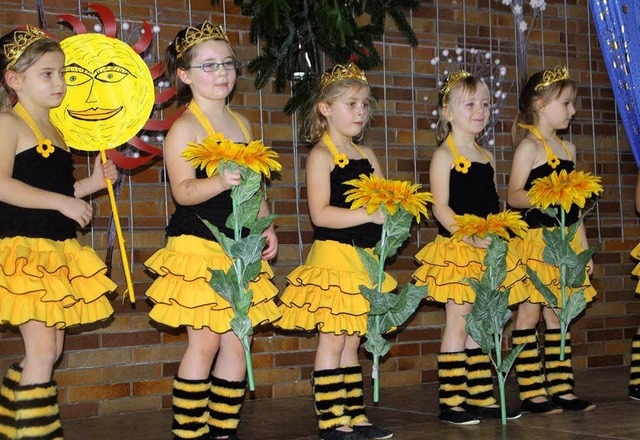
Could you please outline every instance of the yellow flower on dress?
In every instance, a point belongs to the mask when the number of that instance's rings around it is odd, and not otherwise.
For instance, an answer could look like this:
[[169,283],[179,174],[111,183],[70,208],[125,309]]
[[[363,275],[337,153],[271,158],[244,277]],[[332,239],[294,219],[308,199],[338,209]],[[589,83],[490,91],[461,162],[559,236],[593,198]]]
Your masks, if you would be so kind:
[[455,160],[455,170],[464,174],[466,174],[471,166],[471,162],[467,160],[464,156],[458,156],[457,160]]
[[532,207],[538,208],[543,210],[552,205],[560,205],[565,212],[569,211],[573,203],[583,209],[587,198],[602,193],[601,178],[582,171],[572,171],[568,174],[566,170],[561,170],[559,174],[554,171],[551,175],[541,178],[536,179],[527,193],[527,196]]
[[426,203],[433,203],[433,199],[431,193],[427,192],[416,192],[422,186],[419,184],[412,184],[408,181],[390,180],[378,177],[374,174],[367,175],[362,173],[358,178],[344,182],[345,185],[350,185],[355,187],[345,192],[347,203],[352,202],[351,209],[357,209],[366,205],[367,214],[372,214],[383,204],[390,215],[394,215],[399,206],[409,213],[413,215],[419,223],[421,214],[428,218]]
[[50,154],[51,154],[55,151],[55,147],[52,145],[52,141],[49,139],[44,139],[36,148],[36,152],[40,154],[44,158],[48,158]]
[[344,168],[349,162],[349,160],[344,152],[340,154],[337,154],[334,158],[334,164],[340,167],[340,168]]
[[217,168],[220,161],[236,163],[239,167],[244,167],[270,178],[272,171],[279,171],[283,168],[277,160],[278,154],[267,146],[263,144],[261,140],[255,140],[246,145],[241,143],[234,143],[219,133],[205,137],[201,144],[189,143],[187,148],[181,154],[187,161],[191,161],[193,166],[205,170],[208,178],[217,173]]
[[482,238],[490,234],[500,236],[507,240],[510,239],[509,230],[516,235],[521,237],[525,235],[528,228],[526,223],[518,212],[508,210],[495,214],[489,214],[485,219],[472,214],[454,215],[454,224],[457,228],[452,235],[453,240],[460,240],[465,237],[476,236]]
[[554,154],[549,157],[547,162],[551,167],[551,168],[555,170],[555,169],[560,163],[560,161],[557,155]]

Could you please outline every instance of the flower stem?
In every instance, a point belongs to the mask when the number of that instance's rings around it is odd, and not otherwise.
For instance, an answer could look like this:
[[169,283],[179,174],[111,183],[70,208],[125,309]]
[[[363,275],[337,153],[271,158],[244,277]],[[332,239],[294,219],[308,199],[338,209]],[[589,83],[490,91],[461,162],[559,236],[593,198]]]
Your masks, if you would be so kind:
[[494,337],[494,342],[496,353],[496,368],[498,375],[499,394],[500,400],[500,404],[501,420],[503,425],[507,424],[506,423],[506,408],[505,385],[505,379],[506,379],[500,371],[502,364],[501,343],[498,331],[502,330],[495,329],[493,337]]
[[255,385],[253,373],[252,368],[252,362],[250,349],[249,338],[248,336],[243,336],[243,345],[245,353],[246,366],[247,374],[247,378],[249,386],[250,391],[255,391]]
[[[561,263],[561,277],[560,281],[561,285],[561,299],[562,309],[566,306],[567,297],[566,286],[566,264]],[[561,317],[560,321],[561,327],[560,352],[560,361],[564,361],[565,340],[566,336],[566,331],[569,323],[565,323]],[[565,212],[563,208],[560,208],[561,232],[561,241],[564,245],[566,239],[565,224],[566,221],[565,216]]]
[[[376,288],[378,292],[382,293],[382,286],[384,278],[384,264],[386,259],[387,245],[387,231],[383,224],[381,238],[381,242],[379,260],[377,283]],[[376,353],[373,354],[374,360],[373,368],[374,378],[374,392],[373,401],[378,404],[379,400],[379,384],[380,380],[379,367],[379,355]],[[379,334],[381,334],[380,324],[381,317],[378,315],[374,317],[376,329],[374,330]],[[385,218],[387,215],[385,212]]]

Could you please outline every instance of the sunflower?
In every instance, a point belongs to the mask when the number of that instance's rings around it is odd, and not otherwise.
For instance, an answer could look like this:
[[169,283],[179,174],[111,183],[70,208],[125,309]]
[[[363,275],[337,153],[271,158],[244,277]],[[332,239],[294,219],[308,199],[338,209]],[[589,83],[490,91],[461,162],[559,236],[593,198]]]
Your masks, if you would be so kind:
[[513,232],[515,235],[522,236],[527,232],[527,224],[522,219],[519,213],[507,210],[496,214],[489,214],[486,219],[472,214],[454,215],[454,224],[457,228],[451,237],[455,240],[460,240],[465,237],[477,236],[481,238],[491,234],[496,235],[508,240],[510,237],[509,230]]
[[416,192],[422,186],[419,184],[412,184],[408,181],[390,180],[378,177],[373,174],[369,175],[361,174],[358,179],[353,179],[343,183],[355,187],[345,192],[347,203],[352,202],[351,209],[357,209],[366,205],[367,214],[372,214],[383,204],[390,215],[395,215],[398,205],[414,216],[419,223],[421,214],[428,218],[426,203],[433,202],[432,195],[428,192]]
[[455,170],[464,174],[466,174],[471,166],[471,162],[467,160],[464,156],[458,156],[456,160],[455,161]]
[[270,178],[272,171],[280,171],[282,168],[280,163],[275,159],[278,157],[277,153],[263,144],[261,140],[252,141],[247,145],[239,143],[235,143],[226,138],[220,133],[208,136],[199,144],[193,143],[189,143],[187,148],[181,154],[187,161],[191,161],[193,166],[205,170],[208,177],[216,174],[218,165],[221,160],[225,162],[235,162],[239,167],[244,167]]
[[601,178],[582,171],[572,171],[568,174],[566,170],[561,170],[559,174],[555,171],[549,176],[537,179],[533,183],[527,194],[529,201],[532,206],[543,210],[552,205],[560,205],[565,212],[570,211],[571,205],[575,204],[583,208],[587,198],[602,193]]

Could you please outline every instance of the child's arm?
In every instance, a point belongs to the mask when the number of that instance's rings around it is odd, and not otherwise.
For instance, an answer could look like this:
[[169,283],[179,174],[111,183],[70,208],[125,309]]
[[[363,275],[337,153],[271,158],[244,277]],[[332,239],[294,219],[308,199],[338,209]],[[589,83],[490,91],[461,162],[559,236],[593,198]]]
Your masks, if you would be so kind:
[[516,149],[513,159],[512,164],[507,191],[507,202],[512,208],[525,209],[531,207],[527,197],[527,191],[524,187],[535,162],[537,149],[537,145],[531,139],[525,138],[521,142]]
[[[270,260],[276,256],[277,252],[278,241],[273,222],[268,227],[262,234],[266,239],[266,246],[262,253],[263,259]],[[260,209],[258,215],[258,219],[269,215],[270,211],[267,204],[266,199],[262,199]]]
[[102,164],[100,154],[97,154],[94,160],[93,169],[93,174],[86,178],[77,181],[74,185],[74,196],[77,198],[82,198],[107,187],[106,179],[109,179],[114,184],[118,177],[118,173],[116,165],[110,160]]
[[197,142],[194,133],[196,124],[190,123],[188,116],[182,116],[173,125],[169,131],[165,140],[165,154],[166,166],[173,197],[177,203],[186,206],[199,204],[241,183],[240,171],[226,172],[221,175],[215,175],[208,179],[195,179],[195,168],[188,162],[181,155],[189,142]]
[[[310,152],[306,162],[306,177],[308,206],[312,222],[317,226],[338,229],[361,225],[369,222],[380,224],[384,223],[384,215],[379,209],[369,216],[365,208],[353,210],[330,206],[330,175],[333,164],[333,157],[327,148],[323,145],[316,145]],[[344,185],[344,191],[349,190],[350,186]],[[372,164],[375,170],[376,164]]]
[[22,208],[43,209],[58,211],[67,217],[75,221],[82,227],[86,226],[92,219],[92,207],[85,201],[57,193],[36,188],[13,178],[13,168],[18,142],[18,134],[16,128],[20,122],[6,112],[0,116],[0,201]]
[[[434,202],[432,206],[433,213],[439,223],[452,233],[457,229],[454,225],[454,216],[456,215],[449,205],[450,190],[449,186],[451,170],[451,166],[453,159],[451,152],[441,145],[434,153],[431,160],[429,173],[430,187]],[[486,248],[491,243],[488,238],[482,239],[475,237],[465,237],[462,241],[479,248]]]

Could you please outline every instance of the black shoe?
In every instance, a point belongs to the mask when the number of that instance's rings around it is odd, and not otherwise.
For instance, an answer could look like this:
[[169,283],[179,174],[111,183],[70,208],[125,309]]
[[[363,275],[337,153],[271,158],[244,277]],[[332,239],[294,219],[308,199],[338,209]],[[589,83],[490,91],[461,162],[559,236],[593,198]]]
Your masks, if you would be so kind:
[[343,431],[336,429],[334,429],[320,434],[320,439],[323,440],[368,440],[368,437],[364,437],[355,431]]
[[439,417],[443,422],[452,424],[457,425],[474,425],[480,423],[480,420],[468,411],[465,410],[459,411],[454,410],[450,408],[443,408],[440,413]]
[[371,440],[378,440],[389,439],[393,437],[393,432],[385,429],[379,428],[374,425],[356,425],[352,427],[355,432],[364,437]]
[[524,413],[549,414],[561,414],[563,411],[563,409],[552,402],[547,400],[540,402],[535,402],[531,399],[527,399],[522,402],[521,407],[521,411]]
[[[501,419],[501,409],[499,406],[493,407],[483,407],[470,405],[466,405],[465,409],[475,416],[481,419],[485,418],[490,419]],[[518,409],[510,407],[506,407],[506,419],[512,420],[521,417],[522,413]]]
[[629,391],[628,395],[631,399],[636,400],[640,400],[640,386],[629,386]]
[[577,398],[573,399],[565,399],[558,396],[552,396],[552,402],[560,407],[565,410],[574,411],[590,411],[595,409],[596,405],[592,402]]

